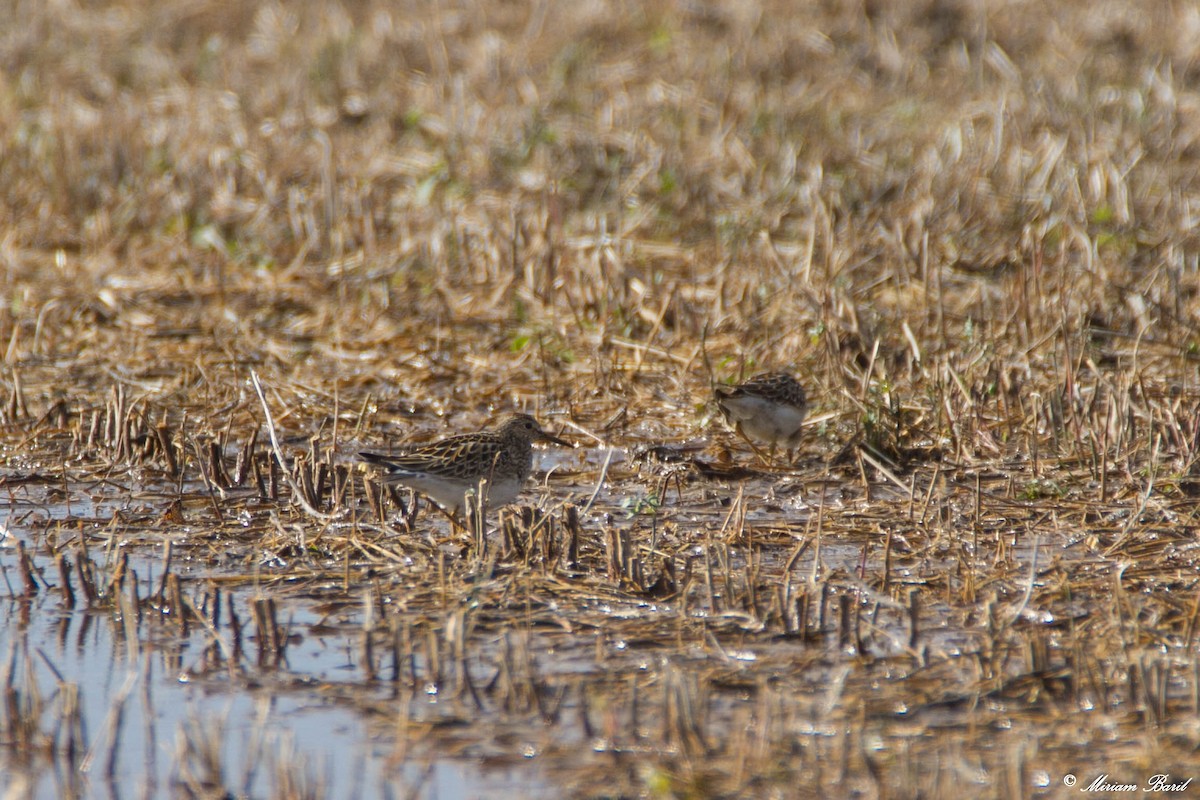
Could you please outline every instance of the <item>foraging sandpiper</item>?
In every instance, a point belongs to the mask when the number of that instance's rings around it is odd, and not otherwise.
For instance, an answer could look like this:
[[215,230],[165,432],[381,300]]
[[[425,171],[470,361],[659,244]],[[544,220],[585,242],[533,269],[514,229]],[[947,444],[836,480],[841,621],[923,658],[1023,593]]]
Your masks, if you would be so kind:
[[509,504],[515,500],[532,470],[532,442],[540,440],[571,447],[568,442],[545,432],[533,417],[519,413],[507,418],[497,429],[449,437],[435,442],[410,447],[395,455],[359,452],[361,459],[385,468],[385,481],[406,486],[424,494],[455,515],[466,506],[469,495],[474,495],[484,484],[487,504],[496,507]]
[[746,440],[762,459],[762,454],[751,439],[766,441],[770,444],[770,456],[774,457],[776,445],[783,444],[787,450],[789,463],[794,463],[794,454],[802,435],[802,425],[807,409],[807,400],[803,387],[791,376],[784,373],[763,373],[737,386],[715,386],[716,401],[727,422]]

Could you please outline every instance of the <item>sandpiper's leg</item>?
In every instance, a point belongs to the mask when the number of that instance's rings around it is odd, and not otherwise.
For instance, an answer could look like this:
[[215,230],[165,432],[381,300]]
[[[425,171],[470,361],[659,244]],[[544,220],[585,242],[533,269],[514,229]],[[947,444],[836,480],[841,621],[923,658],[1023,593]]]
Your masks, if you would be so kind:
[[466,531],[466,525],[458,516],[455,510],[448,510],[433,501],[429,501],[429,505],[447,518],[451,525],[452,531],[461,529]]
[[802,430],[797,430],[791,435],[787,441],[788,463],[790,467],[795,468],[800,451],[800,447],[803,437]]
[[393,488],[393,496],[400,505],[402,512],[402,516],[406,527],[411,533],[415,524],[419,506],[418,496],[415,492],[409,491],[410,502],[406,505],[399,496],[398,492]]
[[770,460],[762,451],[745,433],[740,422],[735,424],[735,430],[738,434],[750,447],[759,459],[765,465],[770,465]]
[[474,541],[477,553],[483,553],[487,545],[486,536],[486,503],[481,494],[473,494],[468,496],[464,514],[465,520],[464,532],[470,535]]

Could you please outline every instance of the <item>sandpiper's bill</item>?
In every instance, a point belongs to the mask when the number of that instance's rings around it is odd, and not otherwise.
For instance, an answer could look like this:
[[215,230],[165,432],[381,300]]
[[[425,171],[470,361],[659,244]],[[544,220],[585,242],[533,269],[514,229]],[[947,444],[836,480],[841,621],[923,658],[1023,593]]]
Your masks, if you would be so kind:
[[532,470],[532,441],[547,441],[566,446],[570,443],[545,432],[531,415],[518,413],[508,418],[495,429],[450,437],[431,443],[411,446],[394,455],[361,452],[359,457],[368,462],[383,467],[385,482],[406,486],[424,494],[455,515],[467,505],[468,496],[476,493],[483,483],[487,505],[495,507],[509,504],[515,500]]
[[777,445],[783,444],[787,450],[789,463],[794,463],[794,453],[801,439],[803,421],[807,411],[807,400],[803,387],[791,376],[784,373],[763,373],[739,385],[715,387],[716,401],[727,422],[746,440],[761,458],[762,454],[754,444],[753,438],[770,444],[770,457],[774,456]]

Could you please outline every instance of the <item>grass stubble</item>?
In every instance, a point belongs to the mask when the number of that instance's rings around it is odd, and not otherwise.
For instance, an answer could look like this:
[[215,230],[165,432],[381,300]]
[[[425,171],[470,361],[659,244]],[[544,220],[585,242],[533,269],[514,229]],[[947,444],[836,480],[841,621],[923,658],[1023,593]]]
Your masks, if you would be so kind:
[[[410,795],[429,788],[400,767],[458,758],[501,767],[532,757],[540,783],[585,796],[938,796],[969,789],[981,797],[1059,796],[1065,774],[1139,782],[1161,772],[1186,780],[1200,740],[1197,319],[1200,13],[1188,4],[1058,3],[1053,8],[1001,3],[430,4],[264,5],[204,2],[14,5],[0,31],[0,219],[3,481],[21,548],[5,552],[3,578],[16,610],[49,593],[109,620],[134,672],[167,635],[206,643],[177,666],[193,678],[313,693],[288,643],[336,630],[360,641],[354,678],[319,685],[323,695],[363,712]],[[493,537],[455,530],[352,464],[359,444],[445,435],[519,407],[580,442],[578,451],[550,454],[525,506],[492,512]],[[7,767],[54,764],[74,794],[81,771],[113,774],[127,687],[95,730],[85,730],[70,675],[47,698],[31,675],[54,658],[17,640],[4,662],[0,735]],[[816,406],[796,471],[766,470],[714,421],[710,387],[768,368],[798,373]],[[197,798],[249,790],[221,764],[219,720],[182,727],[170,772],[173,789]],[[322,796],[322,784],[284,738],[261,750],[272,796]],[[126,554],[162,552],[154,582],[139,581]],[[305,631],[286,622],[297,603],[325,615]],[[172,569],[181,554],[205,571]]]

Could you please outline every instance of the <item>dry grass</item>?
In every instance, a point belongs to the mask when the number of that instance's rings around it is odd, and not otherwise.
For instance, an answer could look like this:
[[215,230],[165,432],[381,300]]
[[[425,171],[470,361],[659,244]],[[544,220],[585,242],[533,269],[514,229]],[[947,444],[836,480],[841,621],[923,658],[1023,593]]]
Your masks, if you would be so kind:
[[[377,719],[397,758],[513,759],[531,753],[553,782],[605,796],[931,796],[970,789],[981,797],[1056,795],[1065,773],[1137,781],[1163,771],[1186,779],[1200,740],[1198,505],[1200,286],[1195,210],[1200,200],[1200,12],[1187,3],[750,3],[229,4],[223,3],[16,4],[0,35],[0,332],[5,491],[39,555],[169,541],[220,577],[198,581],[166,568],[156,597],[213,647],[213,669],[237,675],[291,671],[279,603],[314,602],[336,630],[363,629],[358,678],[327,690]],[[434,514],[398,517],[397,506],[350,464],[357,446],[472,427],[513,407],[532,411],[582,444],[526,495],[539,509],[507,512],[491,542],[453,532]],[[750,452],[711,420],[711,384],[767,368],[791,368],[806,382],[818,416],[796,473],[754,471]],[[147,597],[108,601],[102,577],[75,581],[76,602],[111,609],[119,626]],[[0,726],[10,750],[36,746],[35,710],[13,708]],[[260,374],[288,464],[273,458],[250,371]],[[13,594],[65,586],[27,564]],[[230,618],[213,613],[212,598],[251,586]],[[202,763],[204,733],[180,743],[181,759]],[[66,521],[38,511],[65,502]],[[198,766],[180,780],[208,786]]]

